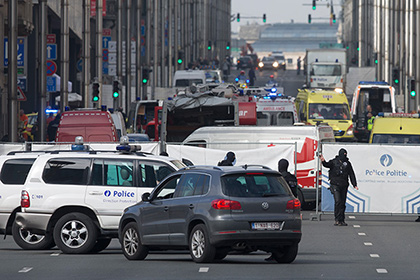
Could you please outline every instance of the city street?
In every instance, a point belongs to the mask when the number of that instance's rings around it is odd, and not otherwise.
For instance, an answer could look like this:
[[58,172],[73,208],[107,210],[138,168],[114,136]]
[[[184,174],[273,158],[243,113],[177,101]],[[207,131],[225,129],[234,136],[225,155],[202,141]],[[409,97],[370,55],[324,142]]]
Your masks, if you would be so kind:
[[221,262],[206,264],[195,264],[187,252],[151,252],[144,261],[127,261],[123,255],[115,239],[107,249],[98,254],[76,255],[65,255],[55,248],[44,251],[23,251],[15,244],[11,236],[0,242],[0,268],[2,272],[2,279],[164,279],[417,279],[420,271],[417,261],[420,245],[418,241],[418,228],[420,224],[414,222],[416,216],[347,215],[347,227],[333,227],[333,215],[323,214],[320,221],[311,221],[310,217],[315,213],[303,211],[303,236],[296,260],[290,264],[281,264],[266,262],[267,254],[258,252],[246,255],[230,254]]

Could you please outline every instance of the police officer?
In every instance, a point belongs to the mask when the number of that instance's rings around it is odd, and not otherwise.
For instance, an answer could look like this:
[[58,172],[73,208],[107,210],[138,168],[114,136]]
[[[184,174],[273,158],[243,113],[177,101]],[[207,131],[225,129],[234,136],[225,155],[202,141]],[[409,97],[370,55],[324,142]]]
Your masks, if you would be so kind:
[[236,157],[234,153],[230,151],[230,152],[227,153],[225,157],[222,161],[218,163],[218,166],[234,166],[236,162]]
[[288,170],[289,162],[285,159],[281,159],[278,163],[278,170],[287,182],[295,197],[299,197],[297,195],[297,188],[298,186],[297,179],[294,175],[287,171]]
[[320,157],[323,166],[330,169],[329,171],[330,189],[334,197],[335,202],[334,209],[335,221],[334,226],[347,226],[347,223],[345,223],[345,206],[348,188],[349,184],[348,179],[350,178],[351,183],[356,190],[358,190],[355,174],[351,164],[347,156],[347,151],[342,148],[339,152],[337,156],[329,161],[325,161],[325,159],[321,154]]

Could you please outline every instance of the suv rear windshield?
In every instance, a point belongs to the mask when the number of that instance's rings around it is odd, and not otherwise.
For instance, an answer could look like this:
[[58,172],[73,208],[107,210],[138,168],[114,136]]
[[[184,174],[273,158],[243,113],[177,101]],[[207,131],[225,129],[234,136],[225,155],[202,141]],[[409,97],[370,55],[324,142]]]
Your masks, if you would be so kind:
[[3,184],[24,184],[25,181],[35,159],[10,159],[5,162],[2,167],[0,179]]
[[243,173],[239,174],[232,174],[221,177],[222,183],[222,191],[225,195],[229,196],[238,197],[253,197],[276,196],[291,195],[290,190],[286,182],[282,176],[276,174],[254,173]]

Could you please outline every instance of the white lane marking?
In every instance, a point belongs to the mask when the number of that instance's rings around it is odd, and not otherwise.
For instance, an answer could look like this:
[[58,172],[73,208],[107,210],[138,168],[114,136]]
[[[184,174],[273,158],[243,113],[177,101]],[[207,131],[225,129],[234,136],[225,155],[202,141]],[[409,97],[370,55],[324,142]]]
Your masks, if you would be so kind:
[[379,258],[380,257],[379,254],[370,254],[370,257],[375,258]]
[[53,253],[49,256],[59,256],[61,254],[59,253]]
[[355,219],[357,217],[353,216],[349,216],[349,219]]
[[365,242],[364,245],[367,246],[373,246],[373,243],[369,242]]
[[360,228],[360,225],[353,225],[354,228]]
[[199,272],[208,272],[209,268],[210,267],[200,267],[199,270]]
[[358,233],[359,236],[366,236],[366,233]]
[[375,270],[378,272],[376,273],[387,273],[389,272],[385,269],[383,268],[379,268]]
[[32,267],[23,267],[22,269],[17,272],[22,273],[26,273],[32,270],[34,268]]

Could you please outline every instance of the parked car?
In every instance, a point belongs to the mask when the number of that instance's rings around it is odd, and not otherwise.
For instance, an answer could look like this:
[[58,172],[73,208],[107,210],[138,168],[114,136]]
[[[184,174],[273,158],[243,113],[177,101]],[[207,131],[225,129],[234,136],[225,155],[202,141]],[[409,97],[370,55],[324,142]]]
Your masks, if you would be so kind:
[[253,61],[251,57],[249,56],[241,56],[237,61],[237,69],[242,69],[249,68],[253,67]]
[[280,263],[290,263],[295,259],[298,252],[298,245],[301,239],[301,230],[300,201],[294,197],[287,183],[278,172],[262,166],[246,166],[235,167],[191,166],[171,174],[150,193],[143,194],[141,202],[126,209],[119,223],[119,237],[125,257],[130,260],[144,260],[150,249],[156,250],[173,249],[189,249],[192,259],[199,264],[223,259],[231,251],[253,251],[260,250],[272,253],[275,260]]

